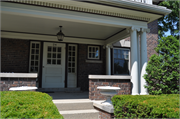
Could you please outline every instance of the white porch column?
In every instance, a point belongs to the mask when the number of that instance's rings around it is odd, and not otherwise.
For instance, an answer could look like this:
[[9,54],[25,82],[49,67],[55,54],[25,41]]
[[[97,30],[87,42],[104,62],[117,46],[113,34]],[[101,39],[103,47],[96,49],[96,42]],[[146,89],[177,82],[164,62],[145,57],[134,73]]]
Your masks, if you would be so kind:
[[130,57],[131,61],[131,74],[132,80],[131,78],[132,84],[132,95],[139,95],[138,90],[139,86],[138,77],[138,54],[137,49],[138,51],[137,44],[137,31],[141,30],[138,28],[134,28],[133,26],[130,30],[131,47],[131,53],[130,55],[131,59]]
[[110,46],[106,46],[106,75],[111,75],[111,61],[110,50]]
[[143,77],[146,72],[147,60],[147,43],[146,36],[146,32],[149,32],[149,29],[143,29],[145,28],[141,29],[140,38],[141,38],[140,42],[141,46],[140,54],[141,60],[141,86],[140,95],[147,95],[148,93],[147,89],[143,86],[146,85],[147,85],[145,79]]
[[141,68],[140,64],[141,66],[140,59],[140,46],[139,37],[140,33],[138,31],[137,34],[137,54],[138,58],[137,63],[138,61],[138,86],[139,84],[138,88],[138,92],[140,95],[140,76]]

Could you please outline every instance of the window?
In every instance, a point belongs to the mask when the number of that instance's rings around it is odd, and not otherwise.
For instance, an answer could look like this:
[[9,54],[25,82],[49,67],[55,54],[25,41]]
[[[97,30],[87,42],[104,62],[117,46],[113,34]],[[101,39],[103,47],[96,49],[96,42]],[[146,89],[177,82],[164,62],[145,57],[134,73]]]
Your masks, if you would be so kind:
[[100,47],[98,46],[88,46],[88,59],[100,59]]
[[29,65],[29,72],[34,73],[38,73],[39,71],[39,67],[40,53],[40,42],[31,42],[30,47],[30,58],[29,62],[30,60]]
[[129,49],[115,48],[113,50],[113,71],[115,75],[129,75]]
[[47,64],[56,65],[61,65],[61,47],[57,47],[55,44],[52,48],[52,46],[48,46],[47,51]]

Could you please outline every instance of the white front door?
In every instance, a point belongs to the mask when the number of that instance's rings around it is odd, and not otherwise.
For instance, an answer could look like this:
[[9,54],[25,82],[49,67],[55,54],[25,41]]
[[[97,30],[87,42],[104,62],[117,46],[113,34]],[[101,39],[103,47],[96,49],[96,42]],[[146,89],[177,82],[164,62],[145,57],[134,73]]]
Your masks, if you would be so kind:
[[42,83],[42,88],[64,88],[65,74],[65,44],[57,43],[50,43],[46,42],[44,43],[43,54],[43,66]]

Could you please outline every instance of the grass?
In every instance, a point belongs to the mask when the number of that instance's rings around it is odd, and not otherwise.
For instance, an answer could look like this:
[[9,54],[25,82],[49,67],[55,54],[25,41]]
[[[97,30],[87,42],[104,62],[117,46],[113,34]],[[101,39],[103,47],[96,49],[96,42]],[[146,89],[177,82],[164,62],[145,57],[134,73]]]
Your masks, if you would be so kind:
[[0,117],[3,118],[56,118],[63,119],[63,116],[59,114],[59,112],[57,108],[53,102],[52,103],[52,99],[48,94],[39,92],[31,91],[2,91],[0,92],[1,96],[1,112]]

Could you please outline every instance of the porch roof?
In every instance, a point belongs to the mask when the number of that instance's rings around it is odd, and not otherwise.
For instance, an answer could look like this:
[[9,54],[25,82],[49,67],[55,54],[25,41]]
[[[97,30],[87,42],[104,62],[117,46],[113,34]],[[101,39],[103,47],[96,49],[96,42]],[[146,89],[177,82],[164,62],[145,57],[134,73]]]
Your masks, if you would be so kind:
[[[159,18],[166,14],[170,13],[170,11],[164,7],[159,7],[152,5],[131,1],[125,1],[121,0],[117,1],[113,0],[109,2],[104,0],[101,1],[93,0],[93,3],[89,1],[85,2],[73,0],[63,1],[50,1],[44,0],[43,2],[39,0],[28,1],[24,0],[22,1],[16,0],[12,0],[8,2],[1,2],[1,20],[2,25],[1,28],[2,32],[1,37],[8,38],[14,38],[32,40],[57,41],[56,34],[59,30],[59,26],[63,26],[63,32],[65,35],[66,42],[72,43],[81,43],[103,45],[111,44],[130,36],[126,29],[132,27],[147,28],[147,23]],[[152,11],[148,12],[148,9],[157,10],[154,14]],[[131,7],[134,9],[125,9]],[[102,2],[104,4],[98,4]],[[122,5],[124,7],[119,7]],[[142,8],[145,10],[140,10]]]

